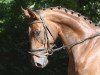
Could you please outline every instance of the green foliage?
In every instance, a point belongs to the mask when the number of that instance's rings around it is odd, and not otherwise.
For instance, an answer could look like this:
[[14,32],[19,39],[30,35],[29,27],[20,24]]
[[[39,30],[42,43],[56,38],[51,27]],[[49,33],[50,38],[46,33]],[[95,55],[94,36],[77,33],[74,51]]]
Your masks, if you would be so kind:
[[[79,0],[78,3],[79,6],[77,10],[84,15],[90,18],[93,22],[98,23],[100,20],[100,1],[98,0],[88,0],[90,1],[84,0],[86,1],[82,0]],[[80,8],[79,9],[79,7],[80,7]]]
[[[25,75],[23,74],[28,75],[34,74],[37,75],[66,75],[67,69],[67,56],[65,52],[65,51],[56,52],[56,53],[49,57],[50,62],[48,66],[46,68],[42,69],[38,69],[32,66],[32,64],[30,62],[30,56],[27,52],[29,48],[28,36],[27,33],[28,27],[26,19],[24,18],[23,17],[21,9],[21,6],[25,8],[30,6],[33,5],[32,7],[34,10],[37,9],[41,9],[47,7],[61,6],[64,7],[77,11],[87,16],[96,23],[98,23],[100,19],[100,1],[98,0],[93,1],[93,0],[73,0],[0,0],[0,75],[3,75],[4,73],[5,72],[14,75],[19,75],[17,74]],[[59,47],[62,44],[58,44]],[[59,42],[61,41],[57,41],[57,43]]]

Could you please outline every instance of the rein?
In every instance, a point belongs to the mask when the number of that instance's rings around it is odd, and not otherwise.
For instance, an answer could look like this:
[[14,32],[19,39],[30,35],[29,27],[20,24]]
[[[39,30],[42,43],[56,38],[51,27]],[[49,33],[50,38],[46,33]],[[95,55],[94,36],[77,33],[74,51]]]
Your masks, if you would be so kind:
[[58,51],[62,49],[68,48],[67,49],[69,50],[73,48],[73,47],[86,41],[94,38],[98,36],[100,36],[100,33],[99,33],[95,35],[82,40],[73,44],[67,45],[63,45],[63,46],[56,49],[52,49],[55,51],[52,52]]
[[[60,47],[55,49],[51,49],[50,47],[50,43],[47,31],[48,31],[53,38],[54,40],[54,38],[51,32],[47,26],[44,21],[44,15],[40,13],[40,11],[39,10],[35,11],[39,14],[40,18],[41,21],[39,22],[35,22],[36,23],[42,23],[42,24],[44,28],[44,37],[45,35],[44,39],[46,40],[47,38],[47,48],[33,49],[29,49],[31,50],[27,53],[34,54],[34,52],[45,51],[49,54],[47,55],[51,55],[55,52],[63,49],[68,49],[69,50],[73,48],[73,47],[86,41],[87,40],[94,38],[98,36],[100,36],[100,33],[97,34],[90,37],[84,39],[75,43],[68,45],[64,45]],[[32,25],[34,22],[31,23]]]

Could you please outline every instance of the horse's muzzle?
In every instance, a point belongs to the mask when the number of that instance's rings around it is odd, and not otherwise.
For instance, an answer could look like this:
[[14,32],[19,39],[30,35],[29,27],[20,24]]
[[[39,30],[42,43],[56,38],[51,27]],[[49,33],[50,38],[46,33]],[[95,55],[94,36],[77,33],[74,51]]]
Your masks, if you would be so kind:
[[35,61],[31,63],[35,64],[33,65],[39,68],[43,68],[47,66],[48,62],[48,60],[46,56],[42,56],[36,57],[38,56],[33,56],[33,58],[31,58]]

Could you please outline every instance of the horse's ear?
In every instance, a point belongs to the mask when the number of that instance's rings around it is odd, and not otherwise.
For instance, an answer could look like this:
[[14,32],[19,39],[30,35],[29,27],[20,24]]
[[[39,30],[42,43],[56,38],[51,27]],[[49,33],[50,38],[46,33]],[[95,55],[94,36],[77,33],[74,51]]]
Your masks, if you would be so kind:
[[36,14],[36,13],[31,10],[27,8],[27,10],[32,18],[34,19],[38,19],[37,15]]
[[27,8],[28,9],[24,9],[21,7],[22,10],[25,16],[29,18],[38,19],[35,13],[36,12],[34,12],[31,10]]
[[28,10],[25,9],[21,7],[22,10],[25,17],[30,18],[31,17],[28,11]]

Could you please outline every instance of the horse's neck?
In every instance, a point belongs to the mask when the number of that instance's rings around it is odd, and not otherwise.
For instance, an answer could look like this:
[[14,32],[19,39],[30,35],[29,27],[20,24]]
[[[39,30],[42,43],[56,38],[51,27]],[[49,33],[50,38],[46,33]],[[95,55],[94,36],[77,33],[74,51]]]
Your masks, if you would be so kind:
[[67,42],[69,41],[69,44],[79,41],[88,37],[96,33],[96,29],[94,28],[96,28],[93,24],[92,22],[91,24],[89,20],[85,20],[83,16],[79,16],[75,13],[76,14],[72,14],[70,11],[66,13],[66,12],[62,10],[63,11],[54,10],[56,11],[49,11],[49,15],[48,16],[49,20],[51,20],[51,21],[56,23],[59,27],[60,25],[60,27],[62,31],[65,36],[65,37],[68,41]]
[[[83,16],[78,16],[78,14],[74,13],[72,14],[71,12],[67,12],[67,13],[63,11],[64,12],[59,11],[61,12],[55,10],[53,13],[51,9],[51,11],[46,11],[50,13],[46,13],[46,15],[48,16],[47,19],[51,21],[57,25],[60,29],[62,33],[61,34],[62,40],[63,38],[65,43],[66,42],[65,44],[69,44],[68,45],[75,43],[91,36],[92,35],[96,34],[96,32],[100,32],[100,30],[96,28],[93,24],[93,22],[92,24],[89,20],[85,20]],[[75,65],[74,60],[74,56],[75,58],[74,53],[74,52],[71,51],[72,55],[71,56],[70,54],[69,63],[73,63],[70,65],[69,64],[69,74],[73,72],[70,72],[73,68],[73,71],[75,71],[74,68],[75,70],[74,66],[72,69],[72,65],[75,66],[74,63]],[[77,51],[78,53],[78,49],[77,47]],[[75,51],[75,50],[73,47],[74,51]],[[73,58],[72,56],[73,54]]]

